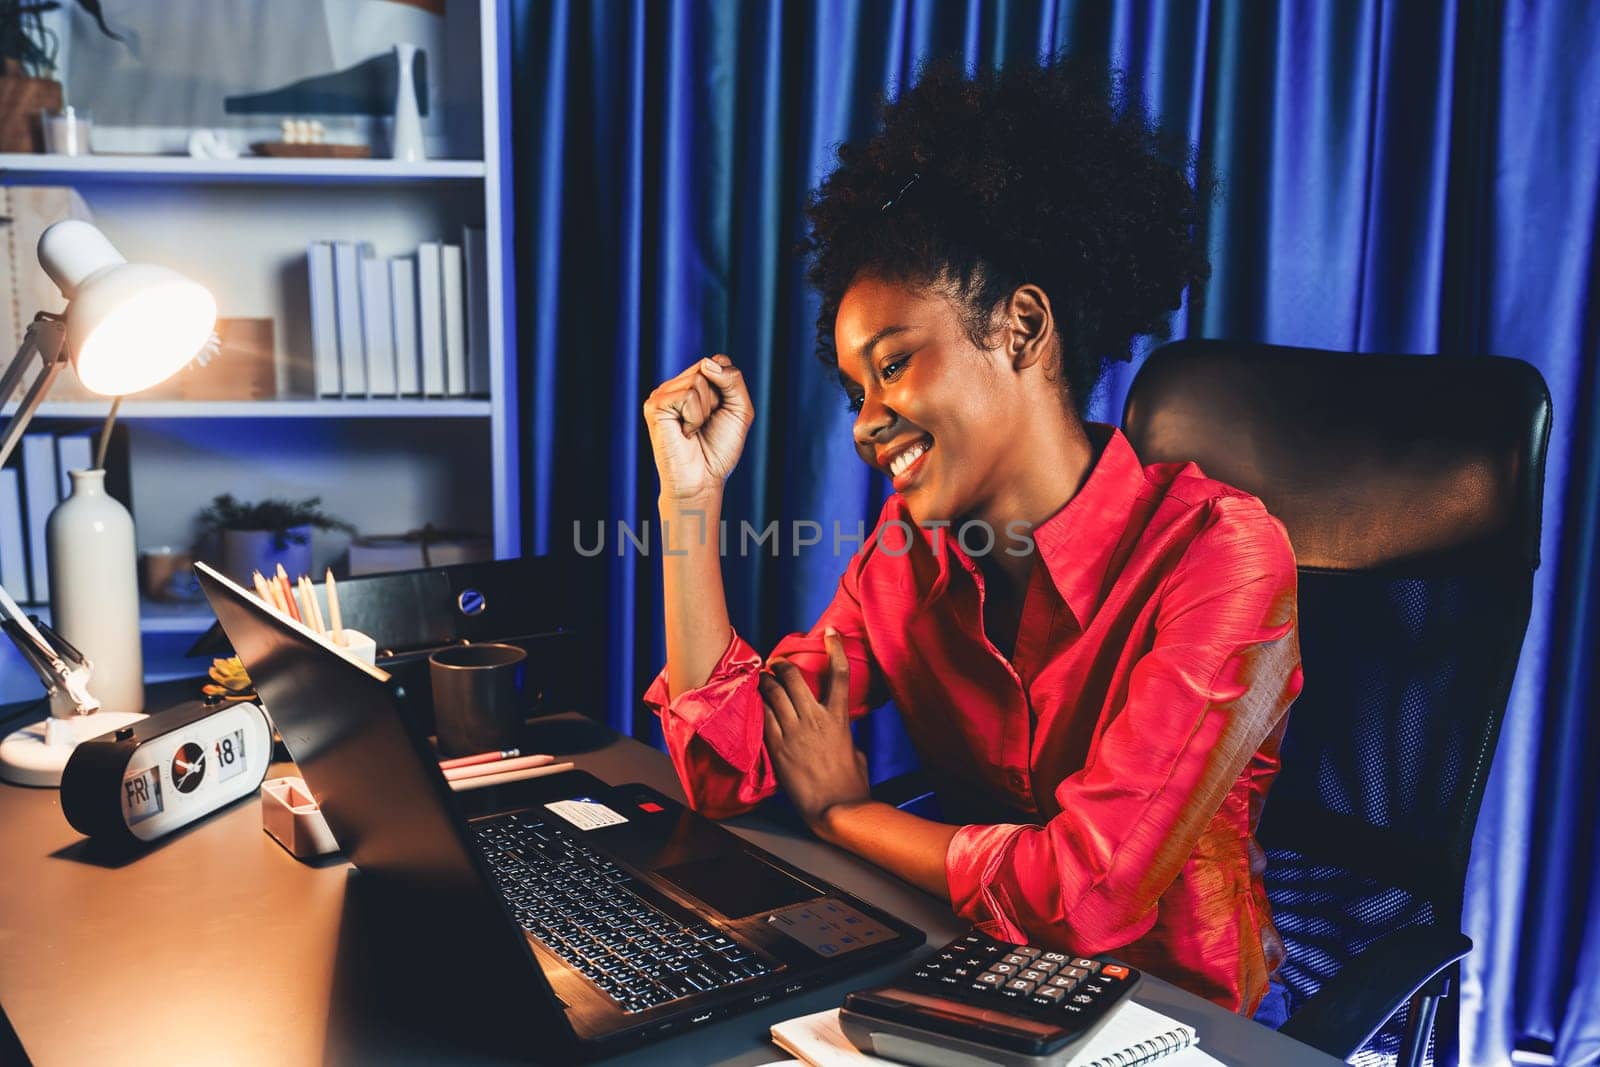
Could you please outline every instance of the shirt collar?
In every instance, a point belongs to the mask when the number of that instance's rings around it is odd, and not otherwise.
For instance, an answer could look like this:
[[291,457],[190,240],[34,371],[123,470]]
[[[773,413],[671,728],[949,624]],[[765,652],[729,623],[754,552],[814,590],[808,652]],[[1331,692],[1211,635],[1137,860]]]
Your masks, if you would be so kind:
[[1081,489],[1058,511],[1034,529],[1033,536],[1038,552],[1060,596],[1083,629],[1097,611],[1105,595],[1108,571],[1127,532],[1135,503],[1147,485],[1142,464],[1121,430],[1108,424],[1084,423],[1091,440],[1101,451]]
[[[1082,630],[1104,600],[1107,573],[1125,537],[1136,501],[1147,485],[1142,465],[1122,431],[1108,424],[1085,422],[1085,430],[1100,453],[1080,490],[1060,509],[1032,531],[1034,542],[1053,584]],[[897,495],[893,516],[903,523],[906,532],[917,531],[921,543],[909,555],[910,571],[905,575],[906,592],[925,610],[946,593],[952,566],[976,575],[977,567],[963,552],[949,529],[931,530],[913,525]],[[897,554],[904,554],[904,537],[893,542]]]

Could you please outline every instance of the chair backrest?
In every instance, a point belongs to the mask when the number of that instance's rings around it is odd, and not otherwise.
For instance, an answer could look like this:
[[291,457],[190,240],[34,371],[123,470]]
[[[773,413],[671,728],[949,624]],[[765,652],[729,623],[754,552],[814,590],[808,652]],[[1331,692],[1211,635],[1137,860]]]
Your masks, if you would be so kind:
[[1428,921],[1458,922],[1467,855],[1529,615],[1533,572],[1538,567],[1544,460],[1552,406],[1542,376],[1524,361],[1498,357],[1359,355],[1247,343],[1184,340],[1152,353],[1135,380],[1124,413],[1125,432],[1144,463],[1194,461],[1209,476],[1257,495],[1285,525],[1297,555],[1304,690],[1294,705],[1259,837],[1266,849],[1294,850],[1311,870],[1342,870],[1375,888],[1392,887],[1430,904]]

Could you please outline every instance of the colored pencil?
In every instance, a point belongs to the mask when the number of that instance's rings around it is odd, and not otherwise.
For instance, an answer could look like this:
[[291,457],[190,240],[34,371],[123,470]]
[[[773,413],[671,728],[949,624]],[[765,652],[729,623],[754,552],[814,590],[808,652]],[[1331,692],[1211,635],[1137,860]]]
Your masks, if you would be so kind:
[[440,760],[439,764],[440,770],[446,770],[514,758],[521,755],[520,750],[516,748],[510,748],[471,755]]
[[325,584],[328,602],[329,626],[333,645],[343,646],[347,643],[344,634],[341,611],[337,593],[337,587],[330,567],[325,570]]
[[445,777],[452,781],[474,778],[538,767],[546,766],[554,762],[554,756],[540,754],[511,759],[480,765],[452,768],[443,771]]
[[287,606],[287,613],[296,621],[302,621],[295,595],[289,581],[285,568],[280,562],[277,566],[276,579],[279,585]]
[[554,774],[573,769],[576,765],[570,761],[476,778],[449,781],[450,787],[455,792],[474,790]]
[[327,628],[319,601],[316,594],[313,581],[307,576],[302,576],[301,580],[305,586],[308,600],[310,604],[316,630],[319,635],[326,636]]

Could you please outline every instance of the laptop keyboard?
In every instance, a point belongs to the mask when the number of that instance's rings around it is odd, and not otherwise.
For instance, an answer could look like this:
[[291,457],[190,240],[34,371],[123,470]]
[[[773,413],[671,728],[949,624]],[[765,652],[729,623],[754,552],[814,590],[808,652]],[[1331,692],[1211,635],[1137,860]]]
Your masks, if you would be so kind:
[[590,849],[565,830],[527,811],[497,816],[473,823],[479,844],[519,925],[593,982],[626,1012],[640,1012],[675,1000],[730,986],[771,972],[773,967],[718,929],[694,919],[683,921],[652,904],[638,889],[641,884],[617,864]]

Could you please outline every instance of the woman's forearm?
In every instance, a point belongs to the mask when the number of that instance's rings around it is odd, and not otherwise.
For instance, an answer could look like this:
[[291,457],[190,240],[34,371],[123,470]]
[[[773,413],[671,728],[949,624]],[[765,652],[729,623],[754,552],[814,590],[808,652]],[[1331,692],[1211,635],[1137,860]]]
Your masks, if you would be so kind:
[[949,845],[960,827],[921,818],[876,800],[855,804],[838,804],[828,808],[813,828],[824,840],[862,856],[903,879],[944,900],[950,899],[945,860]]
[[658,501],[662,528],[665,627],[669,695],[673,698],[706,683],[732,636],[722,580],[719,538],[721,495],[698,500],[681,502],[664,496]]

